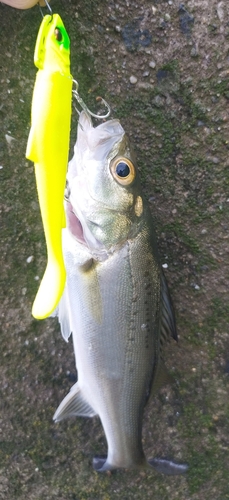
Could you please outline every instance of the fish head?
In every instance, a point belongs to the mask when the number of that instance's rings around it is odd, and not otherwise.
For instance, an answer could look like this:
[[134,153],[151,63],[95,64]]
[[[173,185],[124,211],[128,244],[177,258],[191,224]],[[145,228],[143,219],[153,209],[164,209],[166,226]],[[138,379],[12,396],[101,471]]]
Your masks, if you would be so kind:
[[70,75],[70,40],[61,18],[58,14],[44,16],[43,20],[40,27],[37,38],[34,55],[34,60],[35,66],[42,70],[46,70],[50,72],[58,71],[64,74]]
[[109,120],[93,128],[92,122],[88,114],[83,111],[80,115],[76,144],[74,150],[74,155],[69,164],[67,179],[67,201],[66,205],[67,227],[75,238],[92,250],[111,251],[137,233],[143,218],[144,207],[135,157],[126,134],[119,121],[115,119]]

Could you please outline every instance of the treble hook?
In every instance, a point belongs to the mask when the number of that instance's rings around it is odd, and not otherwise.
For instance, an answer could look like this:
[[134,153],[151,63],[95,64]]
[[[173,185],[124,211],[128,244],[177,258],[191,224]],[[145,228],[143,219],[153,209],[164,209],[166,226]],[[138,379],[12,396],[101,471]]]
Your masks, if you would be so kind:
[[[48,9],[51,16],[53,17],[53,14],[52,9],[48,1],[49,0],[44,0],[45,3],[47,8]],[[44,15],[41,7],[39,3],[38,4],[42,17],[44,18]]]
[[[104,119],[108,118],[111,112],[111,109],[108,103],[101,97],[97,98],[97,100],[99,100],[103,103],[107,110],[108,110],[106,114],[102,115],[98,115],[91,112],[80,96],[78,92],[78,82],[75,80],[73,80],[74,85],[75,83],[76,88],[72,90],[72,92],[77,101],[83,110],[89,115],[95,118],[100,119]],[[77,112],[79,113],[79,112],[76,107]]]

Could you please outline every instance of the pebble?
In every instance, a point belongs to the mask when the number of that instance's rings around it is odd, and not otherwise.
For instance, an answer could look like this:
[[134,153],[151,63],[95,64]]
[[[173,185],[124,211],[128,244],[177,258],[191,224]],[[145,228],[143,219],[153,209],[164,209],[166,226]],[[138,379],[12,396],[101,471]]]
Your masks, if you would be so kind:
[[11,146],[11,145],[13,142],[13,141],[17,140],[15,138],[7,134],[5,134],[5,138],[7,143]]
[[147,82],[139,82],[137,86],[138,86],[138,88],[142,90],[149,91],[154,89],[154,86],[151,84]]
[[169,22],[171,19],[171,17],[169,13],[166,13],[164,17],[165,21]]
[[34,256],[32,255],[30,256],[25,260],[27,261],[25,262],[30,263],[34,260]]
[[154,60],[151,60],[149,63],[150,68],[154,69],[156,66],[156,64]]
[[217,157],[213,156],[209,156],[208,155],[207,160],[215,164],[219,164],[220,163],[220,159]]
[[220,21],[221,22],[223,22],[225,16],[224,15],[223,5],[224,1],[223,3],[222,1],[218,3],[217,8],[217,14]]
[[134,75],[131,75],[129,80],[132,85],[135,85],[136,84],[138,80],[137,79]]
[[192,47],[191,52],[190,53],[191,57],[197,57],[198,56],[198,52],[196,48],[197,47]]
[[169,264],[166,263],[162,264],[162,267],[165,269],[169,268],[168,267],[168,265]]
[[160,95],[156,95],[153,100],[153,104],[157,107],[162,107],[164,105],[164,101],[162,97]]

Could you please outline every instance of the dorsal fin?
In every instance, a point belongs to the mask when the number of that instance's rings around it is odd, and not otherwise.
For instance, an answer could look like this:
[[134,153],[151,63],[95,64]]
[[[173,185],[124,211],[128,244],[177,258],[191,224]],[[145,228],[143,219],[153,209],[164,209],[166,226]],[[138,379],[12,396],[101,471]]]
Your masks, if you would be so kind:
[[164,385],[173,381],[173,379],[168,373],[163,361],[163,348],[166,343],[170,341],[171,337],[175,340],[177,340],[177,336],[175,316],[173,307],[167,283],[167,282],[162,270],[161,275],[161,301],[159,325],[159,332],[158,349],[155,357],[153,363],[154,367],[149,391],[146,396],[146,403],[150,397],[152,397],[159,388]]

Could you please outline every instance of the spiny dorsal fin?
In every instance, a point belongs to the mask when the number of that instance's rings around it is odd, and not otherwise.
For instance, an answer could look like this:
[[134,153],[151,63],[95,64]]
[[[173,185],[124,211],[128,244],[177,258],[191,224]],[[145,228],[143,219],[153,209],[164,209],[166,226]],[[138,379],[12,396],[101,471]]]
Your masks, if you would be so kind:
[[168,372],[164,364],[162,356],[163,352],[163,346],[169,341],[171,337],[175,340],[177,340],[177,336],[175,316],[171,299],[168,287],[165,276],[162,271],[161,276],[161,308],[160,313],[159,336],[159,348],[157,356],[154,360],[154,370],[152,378],[152,383],[151,388],[148,395],[151,398],[158,391],[160,387],[173,382],[173,378]]
[[53,420],[57,422],[69,417],[78,416],[88,417],[92,417],[96,415],[95,411],[93,409],[84,398],[79,387],[78,382],[76,382],[70,391],[60,404],[56,411],[54,415]]

